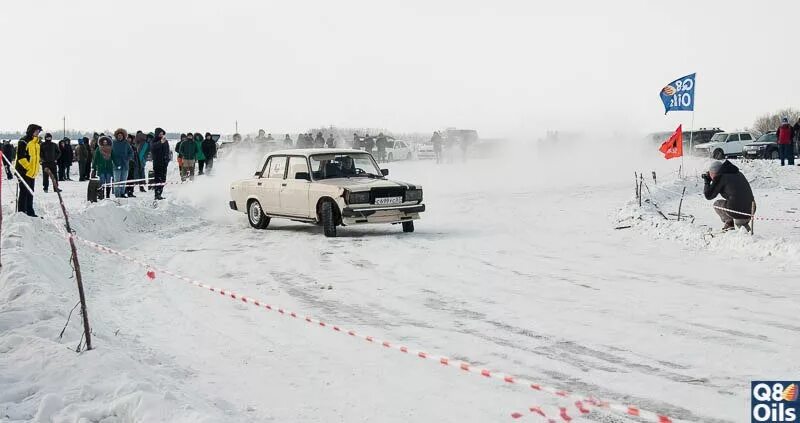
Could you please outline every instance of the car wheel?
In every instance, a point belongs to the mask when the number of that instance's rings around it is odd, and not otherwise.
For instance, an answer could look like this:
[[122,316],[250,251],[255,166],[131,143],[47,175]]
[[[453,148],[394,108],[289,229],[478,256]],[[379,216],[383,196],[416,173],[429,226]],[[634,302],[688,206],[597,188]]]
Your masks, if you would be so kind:
[[333,205],[330,201],[325,201],[321,206],[321,219],[324,231],[324,235],[327,237],[337,237],[337,232],[335,218],[334,214]]
[[769,157],[773,160],[777,160],[780,158],[780,154],[778,150],[772,150],[772,151],[769,155]]
[[712,157],[717,160],[722,160],[725,158],[725,154],[724,153],[721,149],[716,149],[718,150],[715,150]]
[[414,222],[412,221],[407,221],[402,223],[403,232],[406,233],[410,233],[414,232]]
[[253,228],[260,229],[266,229],[270,222],[270,218],[264,214],[259,201],[255,200],[251,200],[248,206],[248,220],[250,224]]

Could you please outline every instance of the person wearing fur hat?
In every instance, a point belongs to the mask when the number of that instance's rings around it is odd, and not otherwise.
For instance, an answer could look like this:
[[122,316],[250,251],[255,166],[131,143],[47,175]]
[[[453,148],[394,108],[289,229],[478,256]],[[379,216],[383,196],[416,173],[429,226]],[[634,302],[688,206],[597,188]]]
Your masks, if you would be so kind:
[[[50,174],[54,178],[56,178],[57,170],[57,163],[61,154],[57,144],[52,142],[52,136],[50,133],[46,133],[44,142],[40,146],[41,161],[43,176],[43,188],[44,192],[48,192],[50,183]],[[55,191],[59,192],[60,190],[54,187]],[[47,173],[46,169],[51,172]]]
[[30,190],[30,192],[23,186],[18,186],[17,212],[25,213],[29,216],[33,217],[37,217],[33,207],[33,192],[35,188],[34,182],[39,171],[40,159],[40,150],[39,137],[42,127],[35,124],[31,124],[27,127],[26,134],[18,141],[15,169]]
[[751,187],[745,176],[728,160],[723,162],[717,161],[712,162],[707,173],[701,175],[705,182],[704,189],[704,195],[707,200],[712,200],[719,195],[724,199],[714,201],[714,209],[724,223],[723,232],[734,228],[743,227],[751,231],[749,224],[756,207]]
[[[106,136],[101,136],[98,140],[98,147],[95,149],[92,164],[98,177],[101,186],[111,183],[114,171],[114,164],[112,159],[113,155],[113,151],[112,142],[110,138]],[[110,197],[111,187],[105,187],[105,198],[108,199]]]
[[115,184],[113,192],[116,198],[125,198],[125,183],[129,172],[129,165],[133,155],[132,149],[127,138],[127,131],[119,127],[114,133],[115,138],[112,144],[112,160],[114,165],[113,174]]

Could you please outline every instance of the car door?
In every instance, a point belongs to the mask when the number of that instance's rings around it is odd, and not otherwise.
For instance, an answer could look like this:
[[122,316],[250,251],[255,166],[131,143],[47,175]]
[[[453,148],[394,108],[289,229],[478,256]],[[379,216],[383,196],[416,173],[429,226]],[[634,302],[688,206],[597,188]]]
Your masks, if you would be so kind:
[[736,154],[741,153],[740,137],[738,133],[729,134],[726,140],[726,142],[723,146],[723,150],[726,155]]
[[738,153],[743,153],[744,151],[744,147],[748,144],[749,144],[755,141],[751,134],[747,133],[740,133],[740,141],[738,151]]
[[303,156],[290,156],[288,162],[287,170],[285,179],[281,183],[279,198],[281,209],[285,215],[301,217],[306,218],[310,217],[309,197],[310,181],[306,179],[297,179],[297,173],[303,173],[310,175],[307,158]]
[[400,160],[404,160],[409,158],[410,153],[410,149],[406,143],[402,141],[399,141],[395,144],[399,151],[395,154],[395,158]]
[[269,214],[286,214],[281,211],[279,196],[281,186],[285,173],[288,156],[272,156],[260,178],[256,181],[255,194],[262,206],[262,209]]

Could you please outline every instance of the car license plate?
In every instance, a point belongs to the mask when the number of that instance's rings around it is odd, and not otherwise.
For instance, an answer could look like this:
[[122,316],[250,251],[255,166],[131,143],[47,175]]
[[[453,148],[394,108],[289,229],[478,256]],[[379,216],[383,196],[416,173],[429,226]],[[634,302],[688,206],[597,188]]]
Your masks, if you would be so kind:
[[384,197],[382,198],[376,198],[375,200],[375,204],[378,205],[393,205],[402,203],[403,198],[401,197]]

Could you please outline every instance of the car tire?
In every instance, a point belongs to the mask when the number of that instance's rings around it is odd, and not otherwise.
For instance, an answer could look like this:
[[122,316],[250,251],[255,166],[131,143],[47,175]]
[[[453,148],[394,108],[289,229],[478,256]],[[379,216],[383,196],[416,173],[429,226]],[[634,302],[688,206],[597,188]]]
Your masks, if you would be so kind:
[[413,221],[405,221],[407,222],[402,222],[402,228],[404,233],[413,233],[415,229]]
[[321,206],[321,212],[320,210],[322,224],[325,237],[337,237],[337,232],[333,204],[329,201],[325,201]]
[[724,150],[718,149],[714,151],[712,157],[717,160],[722,160],[726,157],[723,151]]
[[780,152],[776,149],[774,150],[772,150],[769,154],[769,158],[771,158],[773,160],[779,160],[780,158]]
[[251,200],[248,204],[247,213],[249,222],[252,227],[256,229],[266,229],[270,222],[270,218],[264,214],[260,204],[258,200]]

